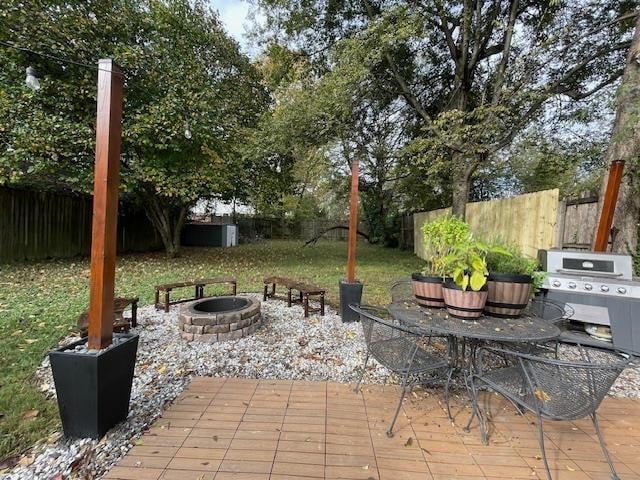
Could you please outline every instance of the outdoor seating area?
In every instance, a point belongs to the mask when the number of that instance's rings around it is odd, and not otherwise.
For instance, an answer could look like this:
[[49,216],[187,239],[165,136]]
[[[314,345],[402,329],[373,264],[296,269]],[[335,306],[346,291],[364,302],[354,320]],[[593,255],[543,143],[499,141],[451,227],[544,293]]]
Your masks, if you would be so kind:
[[34,2],[9,1],[0,18],[0,480],[640,480],[640,56],[640,6],[625,0],[563,2],[475,1],[377,2],[265,0]]

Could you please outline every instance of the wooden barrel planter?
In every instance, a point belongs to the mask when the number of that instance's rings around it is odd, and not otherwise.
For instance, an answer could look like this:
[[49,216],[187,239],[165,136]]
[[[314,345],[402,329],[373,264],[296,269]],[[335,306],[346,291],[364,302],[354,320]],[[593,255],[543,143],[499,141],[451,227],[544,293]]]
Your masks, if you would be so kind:
[[480,317],[483,311],[487,297],[487,288],[486,284],[480,291],[474,291],[470,290],[464,291],[456,284],[452,281],[448,281],[443,284],[443,294],[447,312],[454,317],[464,319],[474,319]]
[[484,311],[489,315],[504,318],[515,318],[519,317],[528,304],[530,299],[532,288],[532,277],[529,275],[490,273],[487,280],[488,295]]
[[436,276],[429,276],[418,273],[413,273],[411,277],[412,281],[412,287],[417,303],[422,306],[432,308],[441,308],[445,307],[442,288],[442,277]]

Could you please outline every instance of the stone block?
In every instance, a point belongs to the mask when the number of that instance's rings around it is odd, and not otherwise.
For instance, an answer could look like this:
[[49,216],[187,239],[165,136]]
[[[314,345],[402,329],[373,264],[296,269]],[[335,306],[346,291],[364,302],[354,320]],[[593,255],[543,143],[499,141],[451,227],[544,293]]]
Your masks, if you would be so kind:
[[202,326],[214,324],[216,323],[216,317],[220,317],[221,315],[210,314],[206,316],[198,317],[196,316],[192,317],[192,324],[195,325]]
[[181,335],[182,339],[189,341],[193,341],[194,337],[194,334],[185,332],[182,332]]
[[204,327],[204,329],[203,333],[206,334],[211,334],[224,333],[229,331],[229,324],[224,324],[220,325],[209,325]]
[[247,307],[241,314],[241,315],[243,319],[249,317],[253,316],[260,313],[260,303],[256,301],[252,301],[252,304]]
[[230,313],[218,314],[217,317],[217,324],[230,323],[234,323],[240,321],[242,318],[240,313],[238,312],[228,312]]
[[182,314],[181,313],[180,317],[183,322],[183,324],[191,325],[192,323],[192,318],[190,315]]
[[195,325],[184,325],[184,326],[183,330],[188,333],[199,334],[200,334],[204,333],[203,329],[206,327]]

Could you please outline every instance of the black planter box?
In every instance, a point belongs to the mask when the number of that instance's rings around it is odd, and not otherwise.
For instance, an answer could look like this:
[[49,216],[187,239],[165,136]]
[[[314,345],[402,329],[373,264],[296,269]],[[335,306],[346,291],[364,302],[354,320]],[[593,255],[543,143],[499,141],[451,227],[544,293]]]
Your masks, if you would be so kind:
[[348,307],[351,303],[359,305],[361,302],[363,288],[363,284],[357,281],[352,283],[343,280],[339,282],[340,306],[340,314],[343,322],[351,322],[359,320],[359,315]]
[[49,356],[56,389],[60,415],[65,436],[72,438],[100,438],[115,425],[126,419],[128,413],[131,390],[139,336],[135,334],[117,334],[113,336],[124,340],[97,354],[80,353],[73,350],[76,346],[86,343],[86,338],[50,352]]

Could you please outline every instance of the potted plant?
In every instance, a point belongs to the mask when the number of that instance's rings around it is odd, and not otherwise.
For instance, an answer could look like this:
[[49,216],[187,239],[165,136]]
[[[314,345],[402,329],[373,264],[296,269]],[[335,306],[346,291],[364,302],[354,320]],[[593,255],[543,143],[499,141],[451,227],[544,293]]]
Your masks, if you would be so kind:
[[427,262],[427,268],[422,272],[412,273],[412,288],[418,304],[426,307],[439,308],[444,307],[442,288],[443,279],[445,275],[442,259],[450,253],[453,246],[458,244],[471,235],[469,225],[456,216],[446,216],[440,219],[427,223],[422,227],[423,239]]
[[444,301],[448,313],[456,318],[469,319],[478,318],[482,313],[487,297],[487,276],[488,272],[485,257],[489,247],[470,236],[453,246],[451,250],[442,260],[442,267],[452,278],[442,284]]
[[489,272],[487,284],[488,294],[484,312],[493,316],[508,318],[517,318],[528,304],[533,293],[538,290],[544,276],[544,272],[537,272],[539,265],[537,261],[524,255],[517,245],[500,242],[500,246],[488,252],[486,259]]

